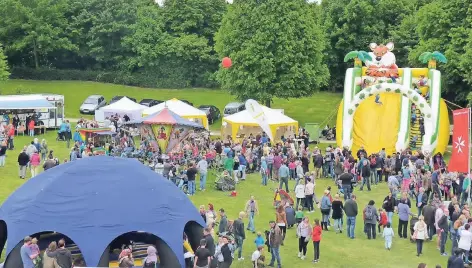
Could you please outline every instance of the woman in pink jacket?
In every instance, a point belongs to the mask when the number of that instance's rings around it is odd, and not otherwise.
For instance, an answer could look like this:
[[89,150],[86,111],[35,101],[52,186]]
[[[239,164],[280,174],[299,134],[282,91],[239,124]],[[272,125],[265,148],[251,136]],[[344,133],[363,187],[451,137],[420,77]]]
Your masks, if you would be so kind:
[[38,152],[36,152],[32,154],[30,158],[31,172],[32,177],[36,176],[38,173],[38,166],[39,166],[41,161],[40,158],[40,154],[39,156]]

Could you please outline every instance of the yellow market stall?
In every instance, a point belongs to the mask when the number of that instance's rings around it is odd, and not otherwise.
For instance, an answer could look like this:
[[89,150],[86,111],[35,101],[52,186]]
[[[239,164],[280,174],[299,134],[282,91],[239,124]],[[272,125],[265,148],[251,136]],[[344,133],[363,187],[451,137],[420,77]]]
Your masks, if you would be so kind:
[[194,122],[199,123],[204,126],[208,131],[209,127],[208,120],[206,113],[190,105],[175,98],[164,102],[154,106],[148,108],[143,111],[142,115],[145,117],[158,112],[166,108],[180,116],[184,118]]
[[[258,122],[251,115],[247,110],[245,110],[223,118],[221,130],[221,134],[223,138],[231,136],[234,141],[249,136],[251,133],[255,135],[263,131]],[[261,106],[264,113],[273,136],[276,142],[281,140],[281,136],[287,137],[296,133],[298,129],[298,122],[295,120],[283,114],[281,111],[272,109],[265,106]]]

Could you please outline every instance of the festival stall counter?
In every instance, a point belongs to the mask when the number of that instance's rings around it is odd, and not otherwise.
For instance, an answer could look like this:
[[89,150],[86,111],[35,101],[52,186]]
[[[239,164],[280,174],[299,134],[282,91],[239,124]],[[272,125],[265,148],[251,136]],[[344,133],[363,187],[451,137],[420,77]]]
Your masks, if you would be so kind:
[[102,123],[105,119],[107,117],[117,114],[122,117],[126,115],[132,120],[141,118],[142,112],[148,107],[137,103],[131,100],[125,97],[116,102],[107,106],[103,107],[95,112],[95,120]]
[[[231,136],[233,140],[239,140],[252,133],[253,134],[260,133],[263,129],[257,119],[251,115],[250,108],[240,112],[223,118],[223,124],[222,122],[221,133],[222,137]],[[282,136],[287,137],[295,134],[298,129],[298,121],[295,120],[285,115],[278,110],[276,110],[260,105],[265,117],[265,122],[269,127],[270,133],[275,141],[280,141]]]
[[209,126],[208,119],[206,113],[188,104],[177,99],[174,98],[172,99],[146,109],[142,112],[142,116],[148,116],[156,113],[166,108],[181,117],[202,125],[208,130]]

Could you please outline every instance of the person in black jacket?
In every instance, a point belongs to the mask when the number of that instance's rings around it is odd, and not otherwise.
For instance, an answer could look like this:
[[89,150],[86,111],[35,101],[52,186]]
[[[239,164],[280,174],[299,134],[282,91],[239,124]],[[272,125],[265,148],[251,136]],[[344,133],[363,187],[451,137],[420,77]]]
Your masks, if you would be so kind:
[[362,182],[361,186],[359,190],[362,191],[365,184],[367,184],[367,187],[368,191],[371,191],[370,175],[371,171],[369,162],[368,160],[364,160],[362,164],[362,168],[361,172],[362,178]]
[[58,265],[62,268],[72,268],[72,256],[70,251],[69,250],[65,248],[65,241],[66,240],[62,239],[58,241],[58,246],[59,248],[55,251],[57,252],[56,259]]
[[448,230],[448,210],[444,210],[444,214],[439,220],[437,224],[438,228],[441,233],[440,238],[440,251],[442,256],[447,256],[447,254],[445,251],[445,246],[448,236]]
[[435,207],[430,204],[427,204],[427,205],[423,207],[422,214],[424,216],[424,220],[427,225],[429,239],[431,240],[434,234],[436,229],[434,225],[435,221]]
[[240,212],[239,214],[239,218],[234,221],[233,226],[233,231],[236,243],[236,249],[238,249],[238,260],[245,260],[242,256],[242,252],[243,244],[245,237],[245,231],[243,219],[245,215],[245,212]]
[[228,268],[231,266],[232,262],[233,259],[231,254],[231,250],[228,244],[228,237],[224,236],[223,237],[223,245],[221,248],[221,252],[223,256],[224,261],[219,264],[219,268]]
[[21,153],[20,153],[18,157],[19,171],[19,175],[20,179],[25,179],[26,173],[26,169],[29,161],[29,157],[26,153],[26,149],[23,149]]
[[392,225],[393,223],[393,215],[395,210],[396,202],[395,198],[392,195],[392,193],[389,193],[388,196],[385,197],[383,201],[382,208],[386,210],[388,222]]
[[210,252],[211,256],[214,256],[215,254],[215,243],[213,238],[211,234],[211,231],[209,227],[205,227],[203,233],[203,237],[206,241],[206,247]]
[[350,173],[349,173],[348,169],[344,169],[344,173],[343,173],[339,176],[339,180],[341,180],[342,187],[345,201],[351,198],[351,195],[353,187],[354,176]]
[[460,249],[456,249],[451,257],[449,257],[447,264],[447,268],[463,268],[465,267],[462,258],[461,253],[462,255],[462,250]]
[[5,165],[5,161],[7,149],[7,143],[5,139],[0,145],[0,167],[6,166]]

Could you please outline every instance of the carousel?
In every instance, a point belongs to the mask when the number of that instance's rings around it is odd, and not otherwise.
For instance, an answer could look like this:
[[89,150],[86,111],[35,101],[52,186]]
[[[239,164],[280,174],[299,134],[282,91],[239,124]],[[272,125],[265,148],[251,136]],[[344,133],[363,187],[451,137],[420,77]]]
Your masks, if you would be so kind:
[[117,133],[112,132],[110,128],[80,128],[75,131],[74,137],[74,141],[82,144],[93,145],[93,154],[98,155],[106,155],[109,150],[108,149],[113,140]]
[[174,161],[181,161],[193,156],[194,147],[204,151],[208,142],[209,134],[202,124],[181,117],[167,108],[161,110],[139,120],[132,121],[127,123],[136,126],[141,137],[141,147],[148,151],[158,152],[160,163],[167,159]]

